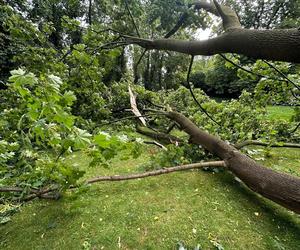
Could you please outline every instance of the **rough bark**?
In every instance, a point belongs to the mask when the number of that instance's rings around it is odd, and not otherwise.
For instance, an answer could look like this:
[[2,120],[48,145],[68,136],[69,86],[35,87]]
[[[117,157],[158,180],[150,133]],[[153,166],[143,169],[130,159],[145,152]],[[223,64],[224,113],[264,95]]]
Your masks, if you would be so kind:
[[257,163],[253,160],[240,152],[237,149],[216,137],[211,135],[200,129],[186,117],[176,112],[167,112],[166,116],[178,123],[184,131],[190,135],[193,142],[199,144],[218,157],[225,161],[227,167],[231,172],[245,183],[250,189],[275,202],[299,214],[300,214],[300,178],[295,177],[284,173],[280,173],[265,167]]
[[289,62],[300,63],[300,30],[296,29],[259,30],[242,29],[236,28],[237,29],[232,29],[217,37],[208,40],[200,41],[186,41],[171,39],[165,39],[151,40],[132,37],[127,36],[126,38],[127,42],[139,45],[144,48],[150,49],[165,50],[178,52],[191,55],[204,55],[208,56],[223,53],[233,53],[242,54],[250,57],[271,60],[285,61]]
[[[193,55],[204,55],[208,56],[223,53],[233,53],[242,54],[250,57],[270,60],[287,61],[287,62],[300,63],[300,29],[287,29],[261,30],[243,29],[235,12],[228,7],[219,4],[214,0],[214,5],[206,2],[197,2],[193,4],[196,9],[202,9],[221,17],[223,26],[225,33],[222,34],[215,38],[203,41],[186,41],[170,39],[165,39],[151,40],[128,36],[124,36],[127,43],[136,44],[147,49],[152,49],[173,51]],[[188,16],[183,14],[179,21],[175,26],[165,37],[167,38],[174,34],[184,22],[184,19]]]

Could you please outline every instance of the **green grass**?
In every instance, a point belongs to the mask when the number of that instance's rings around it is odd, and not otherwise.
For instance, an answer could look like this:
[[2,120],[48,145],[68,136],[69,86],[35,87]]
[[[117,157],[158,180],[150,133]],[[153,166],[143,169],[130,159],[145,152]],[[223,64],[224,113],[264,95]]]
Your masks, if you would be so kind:
[[[60,201],[34,201],[23,206],[20,213],[16,214],[9,223],[0,227],[0,249],[177,249],[177,242],[183,242],[186,246],[194,247],[199,243],[203,249],[215,249],[213,242],[218,242],[226,249],[299,249],[300,241],[300,217],[260,197],[247,189],[234,180],[233,176],[227,172],[215,173],[200,171],[189,171],[144,179],[122,182],[94,184],[89,189],[69,192]],[[86,177],[107,174],[125,173],[138,171],[138,165],[148,160],[154,152],[150,148],[141,158],[128,160],[116,159],[109,169],[101,168],[87,169]],[[266,160],[265,165],[271,165],[275,162],[280,162],[281,167],[286,170],[291,169],[299,175],[299,151],[286,149],[272,150],[273,157]],[[82,155],[77,155],[72,160],[80,164],[83,169],[87,167],[88,158]]]
[[[201,171],[189,171],[137,180],[122,182],[112,182],[95,184],[86,189],[67,192],[60,201],[48,201],[38,200],[25,204],[17,214],[7,224],[0,226],[0,249],[111,249],[178,249],[177,243],[181,242],[190,249],[200,244],[203,249],[217,249],[213,244],[219,243],[226,249],[263,249],[298,250],[300,245],[300,217],[293,213],[267,200],[252,192],[237,182],[231,174],[227,172],[214,173]],[[149,146],[140,158],[125,160],[120,156],[114,160],[110,168],[87,168],[89,158],[82,154],[75,154],[71,160],[87,171],[85,178],[100,175],[125,174],[131,172],[136,172],[140,170],[139,165],[149,160],[156,152]],[[259,159],[265,165],[277,170],[300,176],[300,149],[288,149],[280,148],[272,149],[269,157],[265,157],[264,152],[261,147],[251,147],[259,152],[253,156]],[[292,114],[292,109],[287,107],[268,107],[270,119],[282,118],[288,120]]]
[[290,121],[292,116],[294,115],[294,111],[292,107],[284,106],[268,106],[267,109],[269,119],[273,120],[277,120],[281,119],[283,120]]

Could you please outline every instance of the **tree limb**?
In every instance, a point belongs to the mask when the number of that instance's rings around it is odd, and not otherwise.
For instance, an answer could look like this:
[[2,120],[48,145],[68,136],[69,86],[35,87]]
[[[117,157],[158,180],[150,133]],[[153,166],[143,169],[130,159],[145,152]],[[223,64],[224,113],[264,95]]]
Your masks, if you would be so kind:
[[146,127],[142,126],[137,126],[136,129],[137,132],[144,135],[149,137],[162,143],[163,144],[178,144],[183,143],[183,141],[182,139],[175,136],[159,132],[157,132],[153,131]]
[[233,53],[242,54],[250,57],[270,60],[287,61],[287,62],[300,63],[300,31],[297,29],[286,29],[264,30],[256,30],[233,28],[215,38],[201,41],[194,40],[192,41],[185,41],[173,39],[160,39],[154,40],[138,38],[139,37],[124,36],[124,38],[128,44],[136,44],[146,49],[167,50],[192,55],[203,55],[207,56],[224,53]]
[[225,33],[222,34],[215,38],[202,41],[185,41],[170,39],[163,39],[153,40],[138,38],[137,37],[123,36],[128,44],[136,44],[146,49],[168,50],[193,55],[206,55],[206,56],[223,53],[236,53],[245,55],[250,57],[271,60],[285,61],[299,63],[300,61],[300,31],[296,29],[255,30],[246,29],[242,29],[236,13],[227,6],[219,5],[216,0],[214,0],[214,5],[206,2],[197,2],[193,3],[196,9],[203,9],[221,17]]
[[216,167],[214,168],[221,167],[226,167],[226,165],[224,161],[215,161],[211,162],[206,162],[189,164],[166,168],[164,168],[157,170],[141,173],[133,174],[122,176],[118,175],[112,176],[101,176],[95,177],[86,181],[87,184],[104,181],[118,181],[136,179],[144,178],[154,176],[171,173],[174,172],[200,168],[211,167]]
[[300,178],[283,173],[280,173],[259,164],[224,141],[200,129],[191,121],[182,114],[175,112],[166,112],[166,116],[172,120],[177,122],[184,131],[191,136],[192,142],[202,146],[213,154],[224,160],[228,169],[253,191],[299,214],[300,214]]

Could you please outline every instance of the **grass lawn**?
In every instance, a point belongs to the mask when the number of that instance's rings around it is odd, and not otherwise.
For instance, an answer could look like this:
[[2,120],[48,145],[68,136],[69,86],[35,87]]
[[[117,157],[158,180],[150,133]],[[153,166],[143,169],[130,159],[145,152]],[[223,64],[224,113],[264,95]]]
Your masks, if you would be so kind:
[[[0,249],[178,249],[177,243],[182,242],[185,246],[194,247],[200,244],[203,249],[217,249],[214,245],[220,244],[226,249],[299,249],[300,243],[300,217],[266,200],[251,192],[234,180],[233,176],[227,172],[215,173],[200,171],[188,171],[144,179],[121,182],[95,184],[85,190],[68,192],[60,201],[35,201],[27,204],[21,208],[21,212],[16,214],[12,221],[0,227]],[[99,168],[88,169],[86,177],[90,176],[133,172],[138,170],[138,165],[146,160],[154,152],[150,150],[137,159],[126,160],[116,159],[114,163],[109,169]],[[271,165],[275,162],[280,163],[280,168],[287,171],[291,170],[300,176],[299,150],[291,149],[274,149],[272,158],[266,160],[265,165]],[[72,160],[86,168],[88,159],[82,155],[76,155]]]
[[268,106],[267,108],[268,116],[270,119],[275,120],[281,119],[283,120],[290,121],[291,117],[294,115],[294,111],[292,107],[286,106]]
[[[133,181],[98,183],[85,189],[67,192],[60,201],[50,201],[38,200],[25,204],[17,214],[7,224],[0,226],[0,249],[100,249],[178,249],[179,241],[191,250],[199,244],[202,249],[265,249],[296,250],[300,249],[300,216],[293,213],[255,194],[236,181],[232,175],[226,171],[218,173],[199,171],[187,171]],[[85,178],[101,175],[123,174],[140,171],[139,165],[152,157],[155,152],[151,147],[145,147],[145,152],[140,158],[123,160],[120,154],[109,168],[87,168],[88,157],[82,154],[75,154],[71,159],[87,171]],[[271,158],[260,159],[262,163],[280,171],[284,171],[300,176],[300,149],[286,149],[278,148],[271,150]],[[260,150],[259,146],[250,149]]]

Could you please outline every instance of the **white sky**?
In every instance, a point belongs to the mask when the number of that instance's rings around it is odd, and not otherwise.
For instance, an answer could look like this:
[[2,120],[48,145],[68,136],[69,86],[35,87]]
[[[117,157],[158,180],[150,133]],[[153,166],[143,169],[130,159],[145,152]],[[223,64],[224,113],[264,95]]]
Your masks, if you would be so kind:
[[209,37],[211,34],[211,30],[209,29],[204,29],[206,30],[200,29],[198,29],[194,35],[195,39],[200,40],[205,40],[209,39]]

